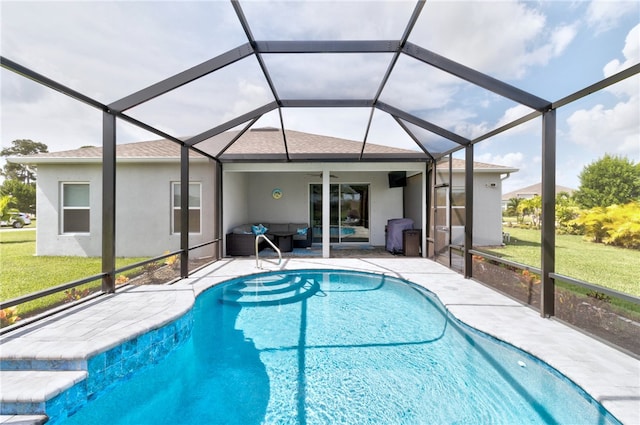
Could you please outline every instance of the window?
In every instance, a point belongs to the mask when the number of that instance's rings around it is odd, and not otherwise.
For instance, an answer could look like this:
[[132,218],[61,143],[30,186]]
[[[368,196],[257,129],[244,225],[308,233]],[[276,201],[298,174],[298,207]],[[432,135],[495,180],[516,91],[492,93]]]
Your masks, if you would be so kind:
[[62,183],[61,188],[62,196],[61,233],[90,233],[90,185],[87,183]]
[[[189,183],[189,233],[201,233],[201,183]],[[180,182],[172,182],[172,234],[180,234],[181,222],[180,208],[181,198],[181,186]]]

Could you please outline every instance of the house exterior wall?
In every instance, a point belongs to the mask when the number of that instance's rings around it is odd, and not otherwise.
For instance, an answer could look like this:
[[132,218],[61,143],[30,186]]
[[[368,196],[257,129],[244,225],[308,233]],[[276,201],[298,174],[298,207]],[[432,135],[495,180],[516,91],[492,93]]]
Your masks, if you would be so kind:
[[[385,227],[389,219],[403,217],[404,205],[418,205],[426,201],[420,191],[388,187],[388,172],[400,169],[416,172],[424,171],[424,164],[390,163],[369,164],[353,163],[307,164],[302,163],[244,164],[233,163],[224,165],[223,186],[223,235],[240,224],[263,222],[309,222],[309,184],[322,184],[321,172],[325,171],[337,176],[331,179],[332,183],[370,184],[370,244],[385,245]],[[78,164],[43,164],[38,166],[37,205],[38,220],[36,250],[37,255],[101,256],[102,243],[102,186],[101,167],[100,163]],[[180,180],[180,168],[177,161],[170,162],[119,162],[117,166],[116,215],[116,256],[121,257],[148,257],[179,249],[180,239],[178,234],[171,234],[172,201],[171,184]],[[499,173],[477,173],[474,177],[474,245],[498,245],[502,242],[500,197],[501,183]],[[61,234],[60,219],[62,182],[86,182],[90,184],[90,234]],[[209,160],[191,163],[190,181],[202,183],[201,206],[201,234],[190,234],[190,245],[211,241],[215,234],[215,166]],[[204,247],[192,252],[192,256],[201,257],[213,255],[213,247]],[[464,174],[454,172],[453,187],[464,187]],[[462,243],[463,228],[453,228],[454,243]],[[274,188],[280,188],[285,196],[276,201],[271,195]],[[414,218],[416,229],[424,226],[423,218]]]
[[498,246],[502,244],[502,220],[501,197],[502,190],[500,176],[495,174],[485,173],[475,173],[474,178],[474,211],[473,218],[474,222],[473,245],[478,246]]
[[244,173],[225,173],[223,177],[223,234],[229,231],[224,229],[231,229],[242,224],[249,222],[249,214],[250,208],[248,207],[249,199],[249,182],[248,175]]
[[[385,227],[389,219],[403,217],[403,188],[388,188],[388,171],[408,168],[424,169],[424,164],[366,164],[366,168],[361,164],[313,164],[313,168],[306,164],[225,164],[225,171],[223,179],[224,204],[223,233],[230,233],[235,226],[247,223],[292,222],[309,222],[309,184],[322,184],[321,174],[324,169],[337,177],[331,178],[331,183],[357,183],[370,185],[370,243],[374,245],[385,245]],[[282,198],[274,200],[271,193],[276,187],[283,192]],[[244,197],[230,194],[246,194],[246,205],[238,200]],[[358,170],[359,167],[363,171],[344,171],[347,170]],[[416,227],[420,227],[422,223],[416,223]]]
[[[225,185],[224,190],[226,194],[224,207],[226,220],[225,233],[229,232],[236,226],[247,223],[266,223],[309,222],[309,184],[322,184],[321,179],[302,173],[285,172],[281,173],[271,173],[255,172],[253,173],[229,173],[224,177]],[[373,245],[384,245],[385,241],[384,227],[388,219],[402,217],[402,188],[388,189],[387,173],[341,173],[340,179],[332,179],[332,183],[363,183],[370,184],[370,240]],[[244,175],[246,191],[236,193],[246,193],[246,204],[240,205],[238,201],[241,197],[232,198],[228,195],[241,187],[238,183],[242,178],[237,175]],[[277,187],[284,194],[279,200],[273,199],[272,192]],[[248,214],[242,214],[243,209]]]
[[[474,199],[473,230],[473,246],[497,246],[502,244],[501,178],[499,174],[494,172],[475,172],[473,180]],[[452,226],[452,239],[451,243],[455,245],[460,245],[464,244],[464,228],[461,226]],[[453,188],[464,188],[464,173],[454,171],[452,181]]]
[[[38,176],[36,192],[36,214],[37,218],[36,235],[36,255],[100,256],[102,243],[101,234],[102,221],[101,200],[102,183],[101,168],[99,164],[76,164],[72,166],[65,164],[56,165],[40,164],[38,168]],[[61,186],[62,182],[85,182],[90,184],[90,234],[62,234],[60,214],[61,208]]]
[[[36,255],[61,255],[97,257],[102,255],[102,171],[99,163],[87,164],[40,164],[38,168],[37,213],[38,219],[36,245]],[[168,163],[118,163],[116,169],[116,257],[150,257],[160,255],[167,251],[174,251],[180,248],[180,234],[171,234],[172,206],[171,184],[180,181],[180,168],[178,162]],[[90,186],[90,233],[63,234],[60,225],[61,199],[61,186],[62,182],[88,182]],[[190,246],[212,240],[215,228],[214,212],[214,167],[208,162],[191,164],[190,182],[201,182],[201,233],[190,235]],[[200,257],[212,255],[212,246],[192,251],[191,256]]]

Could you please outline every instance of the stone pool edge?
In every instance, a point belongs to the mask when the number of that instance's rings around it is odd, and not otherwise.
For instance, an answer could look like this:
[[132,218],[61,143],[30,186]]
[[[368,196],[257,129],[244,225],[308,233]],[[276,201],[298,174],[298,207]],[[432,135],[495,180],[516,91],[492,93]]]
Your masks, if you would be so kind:
[[[106,389],[116,380],[124,378],[142,366],[154,364],[166,356],[189,337],[192,324],[192,308],[197,296],[192,288],[168,285],[158,286],[132,286],[73,307],[60,316],[53,316],[2,336],[0,340],[0,380],[3,384],[0,396],[0,423],[38,424],[48,420],[47,424],[53,424],[67,417],[66,412],[73,413],[90,399]],[[94,314],[88,311],[96,308],[109,311],[95,331],[86,333],[92,337],[83,341],[83,335],[72,336],[70,342],[64,336],[72,335],[74,330],[83,327],[82,322],[90,322]],[[145,308],[135,308],[145,304],[151,293],[159,294],[163,300]],[[140,320],[119,322],[119,318],[135,316],[137,311],[142,313]]]
[[[209,265],[193,275],[170,286],[160,287],[173,291],[188,289],[191,295],[191,304],[204,291],[221,282],[241,276],[269,271],[319,268],[362,271],[387,274],[408,280],[433,292],[453,315],[463,323],[515,346],[535,356],[559,371],[583,389],[606,408],[613,415],[625,424],[640,423],[640,381],[640,361],[554,320],[542,319],[536,312],[473,280],[466,279],[447,268],[427,259],[393,258],[365,258],[361,259],[311,259],[285,260],[281,265],[265,260],[263,270],[257,270],[255,259],[224,259]],[[38,423],[42,423],[42,417],[15,416],[11,417],[0,417],[0,423]],[[604,366],[603,359],[609,359]]]

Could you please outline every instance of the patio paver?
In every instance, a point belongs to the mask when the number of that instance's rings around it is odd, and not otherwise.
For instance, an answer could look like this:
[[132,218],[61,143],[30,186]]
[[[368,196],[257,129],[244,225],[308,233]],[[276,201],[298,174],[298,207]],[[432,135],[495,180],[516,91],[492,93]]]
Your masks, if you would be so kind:
[[[435,262],[420,258],[393,257],[389,258],[286,258],[279,266],[274,259],[262,260],[263,270],[257,269],[255,259],[224,259],[206,267],[190,277],[170,286],[145,286],[129,287],[114,294],[101,297],[67,311],[64,315],[55,316],[0,337],[0,359],[2,363],[0,396],[3,404],[19,398],[37,400],[67,388],[85,373],[87,359],[148,331],[160,327],[181,316],[189,310],[198,294],[220,282],[243,275],[269,270],[292,269],[344,269],[382,273],[410,280],[432,291],[458,319],[478,329],[519,347],[538,357],[560,371],[589,393],[625,424],[640,424],[640,361],[555,320],[541,318],[537,312]],[[24,416],[0,415],[0,423],[42,424],[42,416]],[[66,369],[44,390],[37,382],[62,363]],[[34,369],[21,371],[11,370],[17,365]]]

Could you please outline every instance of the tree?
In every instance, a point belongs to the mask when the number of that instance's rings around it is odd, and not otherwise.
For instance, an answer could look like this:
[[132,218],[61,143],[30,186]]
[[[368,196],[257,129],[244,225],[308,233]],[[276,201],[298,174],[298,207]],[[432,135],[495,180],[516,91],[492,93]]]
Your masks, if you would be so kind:
[[35,183],[26,183],[16,180],[5,180],[0,187],[0,196],[10,196],[13,198],[15,207],[20,211],[26,213],[35,214],[36,192]]
[[521,201],[521,199],[519,198],[510,198],[507,203],[506,212],[508,216],[515,216],[518,223],[521,222],[518,208]]
[[[41,153],[48,152],[48,148],[45,144],[27,139],[18,139],[13,141],[11,147],[5,148],[0,151],[0,156],[4,157],[15,156],[26,156]],[[12,163],[6,163],[0,172],[0,175],[4,176],[7,180],[17,180],[23,183],[29,184],[36,180],[34,167],[29,165]]]
[[531,219],[533,227],[538,228],[540,224],[541,214],[542,201],[540,196],[537,195],[533,197],[528,199],[522,199],[518,206],[518,209],[521,213],[523,217],[528,215]]
[[581,184],[575,194],[575,198],[578,205],[585,209],[590,209],[596,207],[606,207],[616,204],[623,204],[640,199],[640,163],[636,164],[626,158],[607,155],[585,167],[579,176]]

